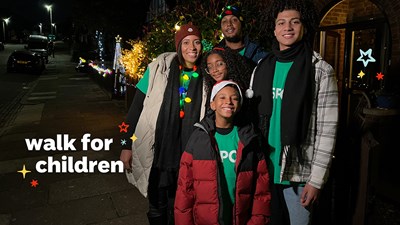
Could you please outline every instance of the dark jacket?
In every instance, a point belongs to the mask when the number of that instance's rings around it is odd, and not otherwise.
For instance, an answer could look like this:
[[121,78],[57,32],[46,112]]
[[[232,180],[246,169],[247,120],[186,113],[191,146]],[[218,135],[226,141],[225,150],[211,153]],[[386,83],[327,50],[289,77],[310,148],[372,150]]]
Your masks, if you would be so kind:
[[[258,44],[252,41],[247,37],[249,36],[245,36],[244,39],[245,52],[243,56],[251,60],[257,65],[258,61],[264,58],[265,58],[268,53]],[[217,47],[221,47],[225,48],[226,46],[225,39],[222,39],[217,45]]]
[[[216,141],[214,137],[215,131],[215,122],[207,117],[200,122],[196,124],[196,128],[190,138],[181,159],[175,203],[175,225],[189,225],[193,224],[200,225],[223,224],[222,213],[223,208],[220,183],[222,178],[217,166],[222,163]],[[269,176],[266,163],[264,156],[259,147],[257,137],[252,126],[250,125],[238,129],[239,137],[235,169],[236,175],[235,202],[233,208],[233,225],[252,224],[269,224],[270,206]]]

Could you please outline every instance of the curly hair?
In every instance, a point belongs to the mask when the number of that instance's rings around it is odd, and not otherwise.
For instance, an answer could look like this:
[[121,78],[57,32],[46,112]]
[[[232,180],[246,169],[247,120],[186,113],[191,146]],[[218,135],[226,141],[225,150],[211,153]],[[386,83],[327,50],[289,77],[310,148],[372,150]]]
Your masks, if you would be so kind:
[[252,62],[250,62],[244,57],[237,53],[237,51],[232,50],[229,48],[215,48],[203,55],[202,71],[205,76],[206,92],[210,92],[213,86],[216,82],[212,77],[212,76],[206,73],[207,63],[207,58],[213,54],[217,54],[221,56],[223,60],[226,64],[226,66],[228,73],[226,79],[232,80],[238,84],[242,91],[247,89],[249,85],[250,78],[252,71]]
[[307,41],[312,43],[314,36],[316,30],[318,26],[317,19],[317,13],[314,6],[312,0],[272,0],[270,6],[266,8],[264,13],[262,13],[260,18],[262,22],[260,28],[262,33],[268,34],[269,38],[275,39],[273,32],[275,28],[275,23],[278,13],[282,12],[285,10],[295,10],[299,12],[301,17],[300,19],[305,29],[304,38]]

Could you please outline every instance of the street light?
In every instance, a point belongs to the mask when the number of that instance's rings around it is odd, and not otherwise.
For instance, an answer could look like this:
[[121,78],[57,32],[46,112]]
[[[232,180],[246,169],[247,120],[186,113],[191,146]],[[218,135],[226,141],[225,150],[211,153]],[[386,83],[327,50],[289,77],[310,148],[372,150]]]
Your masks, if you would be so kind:
[[52,5],[45,5],[45,8],[49,11],[50,19],[50,24],[51,34],[53,34],[53,30],[52,25],[53,24],[52,19]]
[[54,30],[53,28],[54,32],[55,36],[57,33],[57,27],[55,23],[52,23],[52,27],[54,27]]
[[9,22],[10,21],[10,17],[8,18],[3,18],[3,42],[5,43],[6,40],[5,27]]

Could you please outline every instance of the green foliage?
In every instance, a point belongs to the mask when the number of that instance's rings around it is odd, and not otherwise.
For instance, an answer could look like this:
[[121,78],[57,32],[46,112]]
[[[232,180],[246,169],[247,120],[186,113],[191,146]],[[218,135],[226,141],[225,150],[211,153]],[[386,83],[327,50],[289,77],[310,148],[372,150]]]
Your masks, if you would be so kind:
[[195,25],[198,26],[202,33],[203,38],[209,43],[213,45],[217,43],[216,35],[218,36],[217,32],[219,27],[217,24],[216,17],[217,13],[222,7],[218,1],[208,0],[204,1],[186,1],[182,4],[177,6],[171,11],[163,15],[157,17],[152,21],[148,27],[148,32],[144,39],[146,40],[149,57],[154,58],[161,53],[169,51],[175,51],[174,41],[175,25],[182,25],[191,22]]
[[[161,53],[168,51],[175,51],[174,44],[174,36],[175,30],[174,28],[176,24],[180,25],[190,22],[198,26],[202,33],[203,39],[205,39],[207,43],[214,45],[218,42],[221,34],[219,20],[218,22],[217,17],[221,12],[222,8],[225,6],[225,2],[216,0],[187,0],[178,5],[171,11],[154,19],[149,26],[149,31],[145,37],[150,58],[154,58]],[[268,0],[245,0],[243,1],[237,1],[229,2],[229,4],[241,7],[244,20],[244,32],[250,36],[253,40],[260,40],[263,34],[260,34],[258,28],[260,21],[256,20],[267,6]]]
[[[143,39],[145,45],[149,60],[150,61],[155,58],[160,54],[164,52],[170,52],[175,51],[174,39],[175,29],[175,25],[180,25],[191,22],[198,27],[202,33],[203,39],[203,44],[206,43],[206,50],[210,50],[210,47],[218,43],[221,35],[219,22],[217,18],[226,2],[224,2],[217,0],[187,0],[176,6],[173,10],[155,18],[151,22],[147,27],[147,32]],[[244,20],[243,26],[245,34],[249,35],[254,40],[261,40],[262,34],[260,34],[258,28],[260,21],[257,20],[267,4],[268,0],[245,0],[241,1],[228,1],[227,4],[234,5],[241,7]],[[259,44],[266,46],[262,43]]]

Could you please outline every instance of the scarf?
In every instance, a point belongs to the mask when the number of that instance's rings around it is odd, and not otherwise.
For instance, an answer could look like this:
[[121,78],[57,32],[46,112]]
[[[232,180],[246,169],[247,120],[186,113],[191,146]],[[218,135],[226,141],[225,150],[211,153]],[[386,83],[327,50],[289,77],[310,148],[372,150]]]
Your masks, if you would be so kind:
[[273,54],[268,54],[264,61],[259,63],[259,70],[263,71],[262,76],[255,76],[253,85],[255,90],[259,90],[260,95],[259,114],[265,116],[268,122],[272,112],[272,86],[276,62],[293,62],[293,63],[288,73],[285,85],[281,111],[281,145],[285,150],[285,154],[290,155],[288,151],[296,150],[299,162],[303,162],[300,145],[303,143],[307,135],[312,108],[312,92],[313,88],[312,83],[312,49],[303,41],[299,41],[284,51],[280,51],[278,42],[275,40],[272,47]]
[[179,165],[182,153],[191,134],[194,128],[193,124],[199,121],[202,98],[202,84],[203,82],[201,74],[196,78],[192,78],[189,84],[187,96],[192,99],[191,103],[184,105],[185,115],[183,119],[179,118],[180,105],[179,107],[180,97],[179,93],[180,81],[180,76],[181,72],[179,68],[179,63],[177,57],[171,62],[169,75],[167,80],[167,84],[156,125],[154,149],[154,153],[153,168],[157,169],[157,175],[160,181],[159,186],[164,187],[175,184],[176,182],[176,175],[179,169]]

